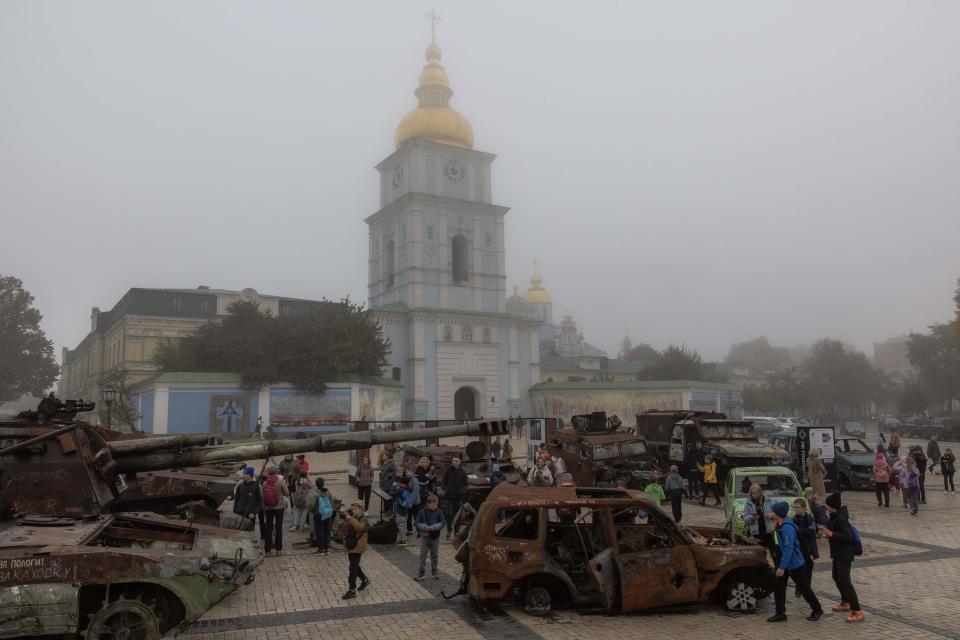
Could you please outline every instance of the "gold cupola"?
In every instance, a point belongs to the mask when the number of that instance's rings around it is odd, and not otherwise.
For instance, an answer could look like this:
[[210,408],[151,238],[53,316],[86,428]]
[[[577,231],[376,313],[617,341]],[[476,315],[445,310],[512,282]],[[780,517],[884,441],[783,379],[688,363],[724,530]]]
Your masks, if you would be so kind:
[[474,138],[472,126],[466,118],[449,106],[450,99],[453,95],[445,69],[440,63],[442,51],[434,39],[425,51],[426,63],[420,75],[418,88],[414,91],[419,103],[417,108],[405,116],[398,125],[395,134],[395,142],[397,149],[410,139],[420,139],[468,149],[473,148]]
[[535,271],[531,278],[529,287],[524,297],[527,303],[537,303],[546,304],[551,302],[550,294],[542,287],[542,279],[539,273]]

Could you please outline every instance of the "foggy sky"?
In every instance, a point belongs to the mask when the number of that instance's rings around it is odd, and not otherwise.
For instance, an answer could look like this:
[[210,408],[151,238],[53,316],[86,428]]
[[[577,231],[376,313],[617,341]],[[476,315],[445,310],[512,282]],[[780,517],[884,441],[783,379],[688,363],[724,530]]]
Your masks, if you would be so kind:
[[[730,343],[763,335],[784,346],[832,335],[872,353],[871,343],[952,317],[952,292],[960,275],[960,38],[960,2],[831,2],[435,2],[442,17],[438,35],[454,94],[452,105],[473,123],[477,149],[499,154],[494,164],[494,203],[511,207],[506,226],[508,284],[526,288],[536,255],[558,316],[568,310],[582,326],[587,340],[615,354],[627,323],[631,339],[659,347],[681,341],[712,358],[724,355]],[[423,13],[432,5],[415,2],[55,2],[6,0],[0,8],[0,273],[19,276],[34,296],[55,347],[75,347],[89,329],[90,307],[111,308],[130,287],[217,287],[297,297],[366,299],[367,216],[379,209],[376,164],[393,151],[393,128],[416,103],[413,93],[431,31]]]

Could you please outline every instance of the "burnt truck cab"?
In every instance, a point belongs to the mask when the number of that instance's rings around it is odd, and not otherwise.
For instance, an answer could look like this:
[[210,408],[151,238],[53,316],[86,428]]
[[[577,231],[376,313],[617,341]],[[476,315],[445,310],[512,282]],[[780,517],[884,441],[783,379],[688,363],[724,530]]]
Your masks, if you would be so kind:
[[751,612],[772,589],[773,575],[765,549],[754,542],[718,528],[680,527],[642,492],[619,488],[550,487],[522,487],[500,484],[479,505],[467,531],[458,531],[456,559],[464,566],[460,589],[476,601],[493,602],[512,599],[522,601],[530,614],[543,614],[560,602],[582,607],[600,607],[609,612],[626,613],[654,607],[701,602],[716,598],[726,609]]
[[725,414],[712,412],[678,411],[651,411],[636,415],[638,435],[643,436],[659,455],[662,464],[682,464],[689,450],[695,448],[698,442],[703,444],[704,454],[709,454],[717,464],[717,480],[722,483],[730,469],[737,467],[747,467],[788,465],[792,458],[788,451],[770,442],[760,442],[751,421],[728,420]]
[[657,456],[644,439],[631,430],[621,428],[621,423],[616,416],[607,417],[605,412],[596,412],[592,414],[574,416],[572,426],[552,431],[546,447],[548,453],[561,459],[567,472],[571,474],[575,486],[588,487],[595,485],[595,472],[601,463],[609,471],[614,481],[623,480],[628,488],[641,489],[651,482],[659,482],[665,476],[657,463]]

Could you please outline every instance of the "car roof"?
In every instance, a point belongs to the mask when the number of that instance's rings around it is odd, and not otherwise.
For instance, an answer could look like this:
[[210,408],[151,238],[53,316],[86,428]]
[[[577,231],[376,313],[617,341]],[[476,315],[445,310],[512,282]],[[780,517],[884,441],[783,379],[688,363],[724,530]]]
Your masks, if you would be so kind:
[[778,475],[794,475],[792,470],[788,468],[779,466],[766,466],[762,467],[737,467],[732,470],[738,476],[755,474]]

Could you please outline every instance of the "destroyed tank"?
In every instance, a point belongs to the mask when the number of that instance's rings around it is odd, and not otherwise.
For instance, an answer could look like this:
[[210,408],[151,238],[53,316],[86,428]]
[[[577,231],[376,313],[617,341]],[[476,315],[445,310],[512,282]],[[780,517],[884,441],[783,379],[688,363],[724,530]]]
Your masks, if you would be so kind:
[[[0,638],[31,638],[44,635],[78,636],[99,640],[122,638],[155,639],[170,630],[191,623],[222,598],[252,580],[264,557],[247,533],[173,519],[146,512],[110,512],[127,489],[125,475],[227,462],[258,460],[289,453],[341,451],[424,438],[423,432],[326,434],[310,439],[259,441],[235,445],[197,445],[178,437],[107,441],[95,427],[75,419],[76,412],[93,410],[93,404],[63,403],[68,409],[45,413],[28,427],[22,421],[0,422]],[[486,421],[429,429],[430,438],[506,432],[507,421]]]

